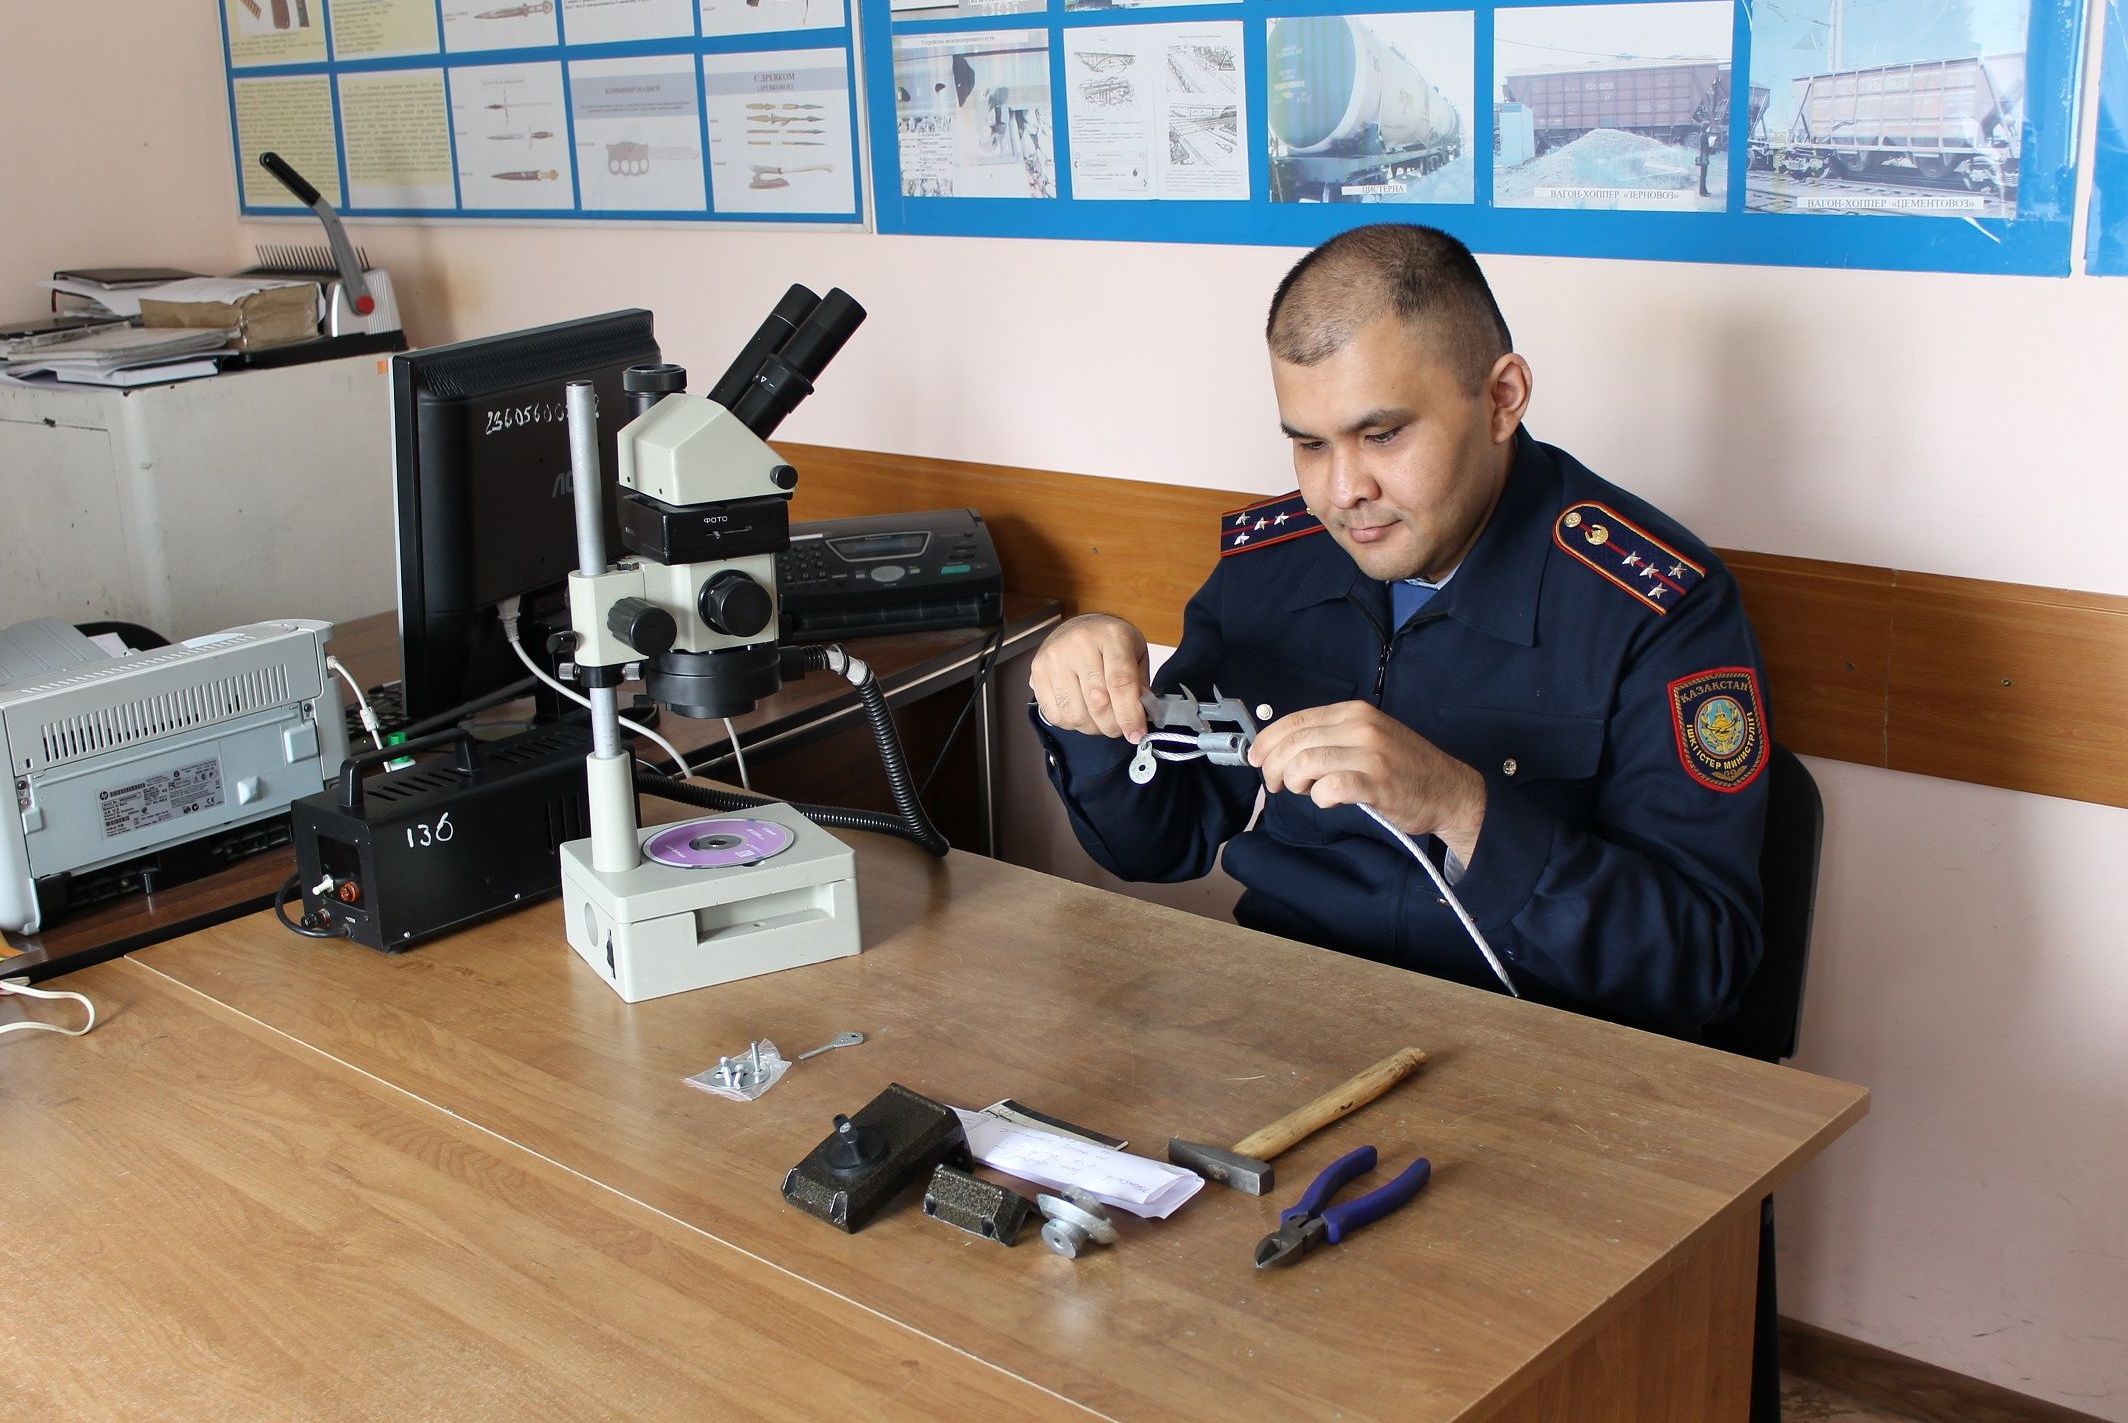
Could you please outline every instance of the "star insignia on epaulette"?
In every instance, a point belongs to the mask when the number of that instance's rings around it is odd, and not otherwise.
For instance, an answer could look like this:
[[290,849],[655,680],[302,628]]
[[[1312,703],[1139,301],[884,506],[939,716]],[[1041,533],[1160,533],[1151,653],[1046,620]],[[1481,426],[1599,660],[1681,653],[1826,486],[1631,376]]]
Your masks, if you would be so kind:
[[1666,614],[1705,577],[1705,569],[1604,504],[1585,501],[1568,506],[1557,519],[1553,537],[1557,547],[1657,613]]
[[1322,531],[1323,525],[1306,508],[1302,494],[1297,491],[1221,514],[1220,557],[1256,551]]

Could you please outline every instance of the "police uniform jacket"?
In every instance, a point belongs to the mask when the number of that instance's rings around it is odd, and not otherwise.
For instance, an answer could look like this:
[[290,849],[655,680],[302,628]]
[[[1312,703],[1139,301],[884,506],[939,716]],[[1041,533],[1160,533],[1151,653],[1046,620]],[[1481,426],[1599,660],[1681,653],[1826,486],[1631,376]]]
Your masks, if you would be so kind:
[[[1448,584],[1399,627],[1391,627],[1389,586],[1368,577],[1290,494],[1223,517],[1219,566],[1186,608],[1183,641],[1155,680],[1158,691],[1218,692],[1276,716],[1355,698],[1371,701],[1485,777],[1488,802],[1474,855],[1453,887],[1525,997],[1689,1038],[1732,1011],[1760,955],[1758,860],[1764,823],[1768,750],[1760,655],[1731,575],[1705,546],[1665,515],[1524,432],[1499,505]],[[1303,794],[1271,794],[1252,824],[1261,772],[1198,761],[1162,763],[1150,784],[1130,780],[1127,742],[1051,728],[1034,716],[1075,835],[1095,861],[1127,880],[1175,881],[1207,874],[1223,845],[1225,869],[1245,887],[1235,917],[1248,927],[1481,986],[1500,985],[1420,865],[1354,805],[1322,810]]]

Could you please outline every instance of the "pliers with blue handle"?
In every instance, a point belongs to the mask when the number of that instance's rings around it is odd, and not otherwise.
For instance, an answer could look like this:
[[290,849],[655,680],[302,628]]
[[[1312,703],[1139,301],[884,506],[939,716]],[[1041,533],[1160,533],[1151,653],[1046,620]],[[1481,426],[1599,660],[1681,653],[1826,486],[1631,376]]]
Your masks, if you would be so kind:
[[1385,1186],[1342,1204],[1330,1204],[1331,1197],[1354,1180],[1372,1171],[1377,1163],[1377,1148],[1368,1144],[1336,1160],[1319,1175],[1297,1204],[1281,1213],[1281,1227],[1263,1239],[1256,1250],[1255,1263],[1258,1269],[1293,1263],[1319,1243],[1340,1243],[1347,1234],[1386,1216],[1410,1202],[1428,1182],[1431,1163],[1423,1156]]

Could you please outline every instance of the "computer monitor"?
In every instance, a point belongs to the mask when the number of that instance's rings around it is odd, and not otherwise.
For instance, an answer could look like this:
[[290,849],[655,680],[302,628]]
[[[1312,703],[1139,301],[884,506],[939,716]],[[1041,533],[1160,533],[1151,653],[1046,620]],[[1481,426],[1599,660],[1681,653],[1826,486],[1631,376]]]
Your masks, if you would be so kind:
[[[602,469],[613,476],[617,432],[629,417],[620,379],[627,366],[660,361],[650,311],[627,310],[397,355],[391,362],[404,713],[409,721],[421,721],[522,678],[525,671],[502,636],[495,606],[513,595],[525,598],[521,636],[536,656],[545,635],[540,623],[566,624],[566,578],[577,560],[563,387],[587,379],[597,388]],[[616,500],[605,499],[607,548],[619,549]]]

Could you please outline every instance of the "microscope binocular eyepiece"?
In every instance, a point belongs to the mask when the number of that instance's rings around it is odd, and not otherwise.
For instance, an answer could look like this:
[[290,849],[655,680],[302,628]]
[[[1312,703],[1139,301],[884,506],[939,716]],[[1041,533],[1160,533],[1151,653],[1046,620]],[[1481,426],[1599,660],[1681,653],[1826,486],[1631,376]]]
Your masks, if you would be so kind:
[[[816,380],[867,317],[864,308],[839,287],[815,302],[779,345],[762,355],[735,394],[731,388],[732,372],[728,370],[717,389],[733,396],[731,400],[719,400],[715,391],[710,398],[725,406],[749,429],[765,441],[788,414],[812,392]],[[760,343],[785,317],[785,312],[801,304],[793,298],[812,295],[795,286],[754,339]]]

